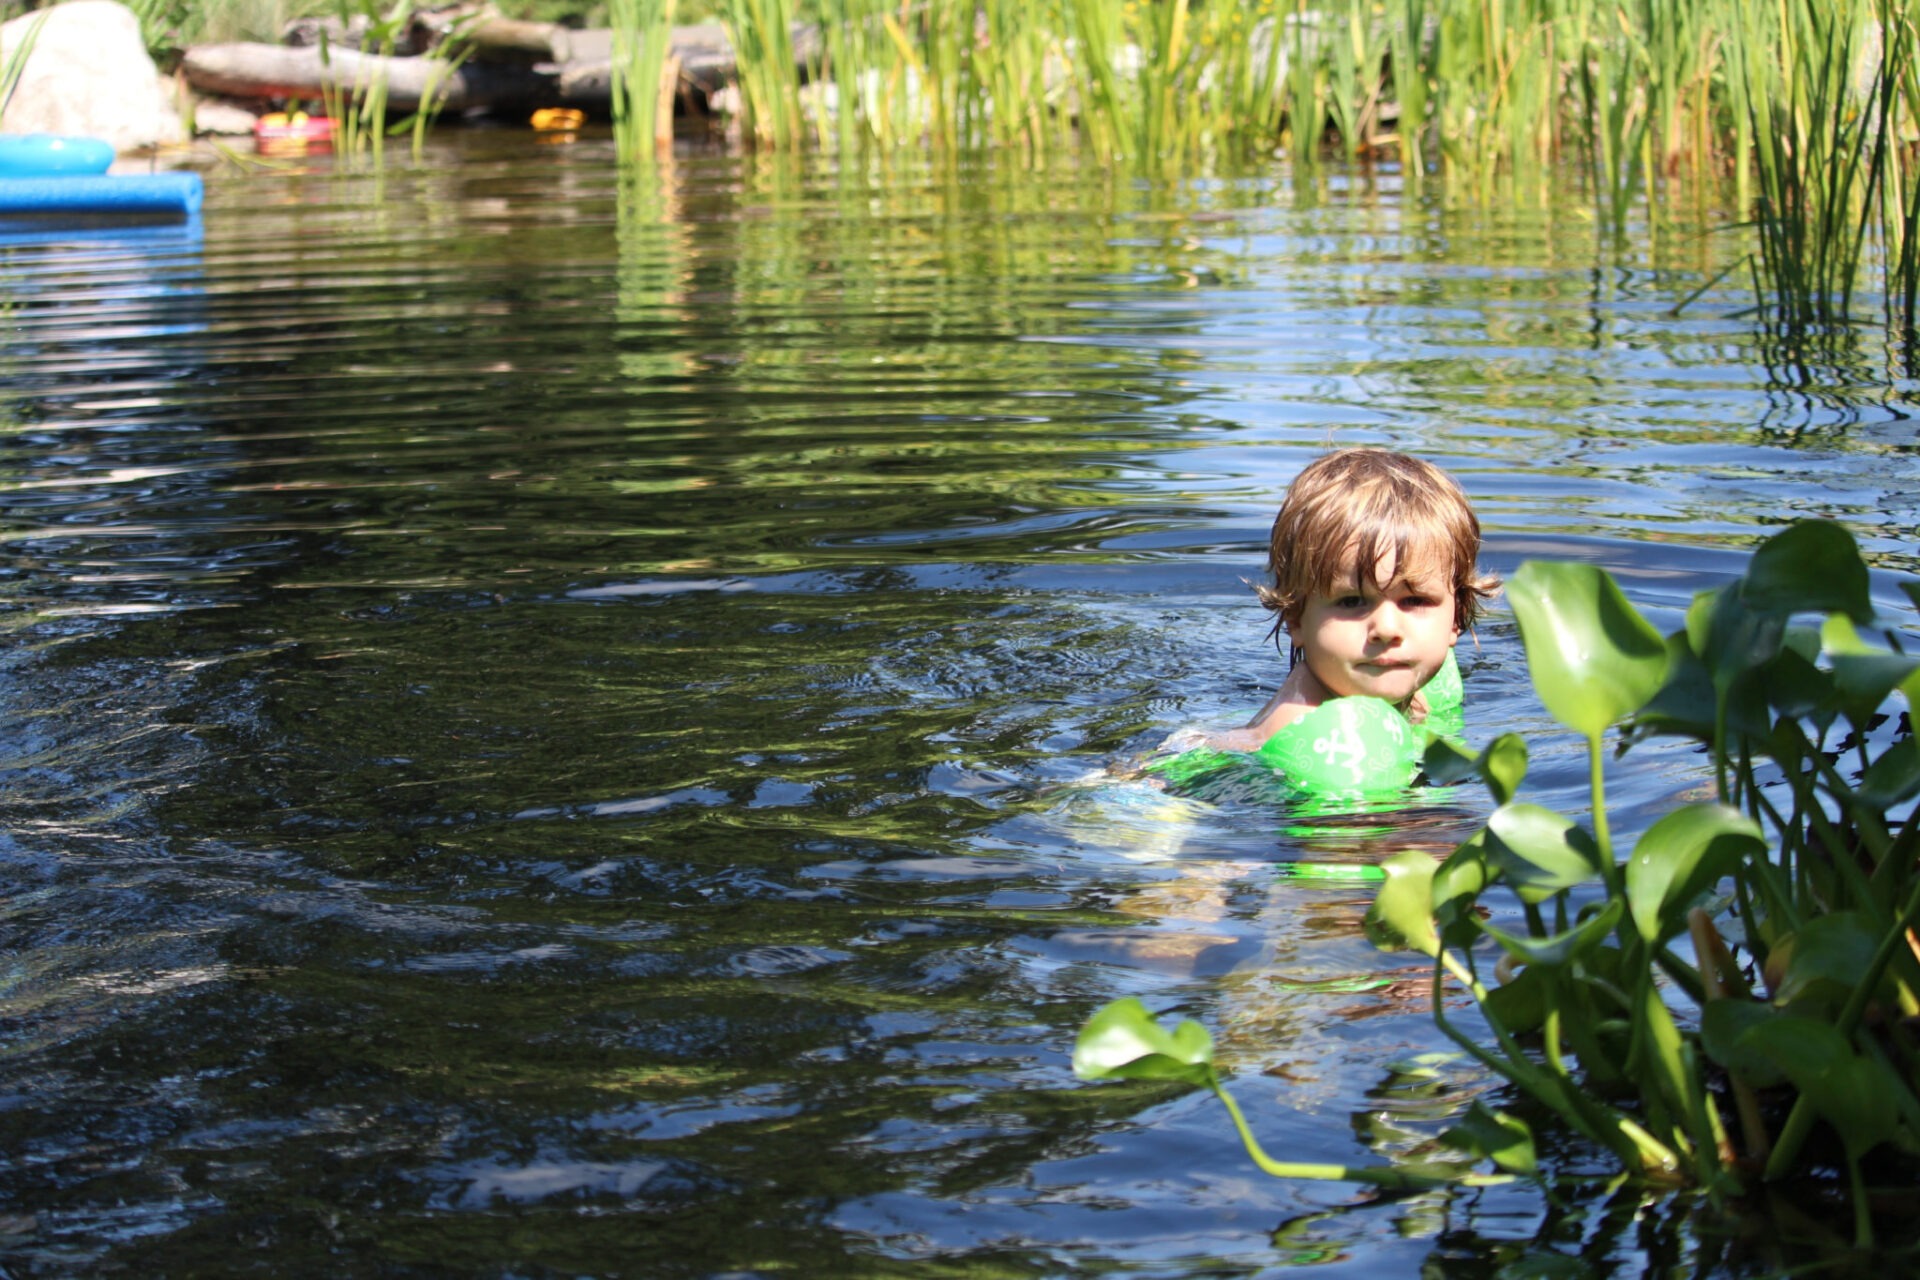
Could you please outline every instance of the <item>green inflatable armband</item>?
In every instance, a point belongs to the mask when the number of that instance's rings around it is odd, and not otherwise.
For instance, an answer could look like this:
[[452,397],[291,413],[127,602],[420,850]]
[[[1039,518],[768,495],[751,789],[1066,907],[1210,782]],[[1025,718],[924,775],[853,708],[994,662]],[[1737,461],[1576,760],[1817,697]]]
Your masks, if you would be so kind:
[[1403,790],[1417,776],[1429,736],[1456,736],[1462,728],[1463,690],[1457,666],[1450,652],[1439,673],[1421,690],[1429,706],[1423,725],[1413,726],[1392,704],[1380,699],[1356,696],[1331,699],[1277,732],[1250,755],[1198,747],[1146,766],[1148,772],[1174,785],[1191,784],[1229,771],[1244,772],[1250,762],[1271,773],[1289,790],[1313,797],[1358,796]]

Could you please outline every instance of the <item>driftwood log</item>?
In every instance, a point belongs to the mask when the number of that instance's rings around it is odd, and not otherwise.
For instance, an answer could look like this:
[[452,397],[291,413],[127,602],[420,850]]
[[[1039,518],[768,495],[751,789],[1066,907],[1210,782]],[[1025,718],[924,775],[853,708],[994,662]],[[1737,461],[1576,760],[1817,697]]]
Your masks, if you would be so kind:
[[[349,94],[384,79],[389,106],[410,111],[436,89],[443,108],[457,112],[473,108],[529,109],[545,106],[570,106],[603,113],[611,107],[612,33],[605,30],[571,30],[549,25],[493,19],[475,26],[475,54],[448,73],[445,61],[427,57],[389,57],[333,46],[324,61],[318,48],[242,43],[197,46],[186,51],[181,68],[190,86],[203,93],[239,98],[319,100],[327,93]],[[732,77],[734,56],[720,23],[675,28],[670,55],[679,62],[679,88],[698,104]],[[796,57],[804,67],[820,45],[816,28],[794,29]]]
[[385,57],[335,48],[324,62],[319,49],[249,43],[198,46],[187,50],[181,66],[189,84],[200,92],[238,98],[318,100],[330,92],[348,96],[385,78],[388,105],[400,110],[413,110],[436,88],[443,108],[456,111],[478,106],[523,107],[562,105],[553,93],[554,76],[528,68],[469,62],[448,73],[445,61],[414,57]]

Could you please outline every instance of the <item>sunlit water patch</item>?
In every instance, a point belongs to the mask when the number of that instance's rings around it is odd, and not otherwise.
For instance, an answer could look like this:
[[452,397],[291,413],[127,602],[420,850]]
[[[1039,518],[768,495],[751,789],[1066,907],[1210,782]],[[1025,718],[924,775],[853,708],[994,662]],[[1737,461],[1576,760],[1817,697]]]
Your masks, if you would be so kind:
[[[1598,249],[1575,209],[1478,215],[1402,198],[1388,176],[1301,199],[1282,175],[1127,185],[1095,172],[864,170],[689,155],[659,184],[622,185],[602,144],[541,148],[476,134],[415,170],[215,175],[203,224],[124,238],[49,236],[0,244],[0,483],[5,483],[0,836],[0,1252],[26,1274],[437,1271],[489,1274],[1252,1274],[1303,1263],[1360,1273],[1490,1274],[1574,1222],[1526,1189],[1382,1199],[1259,1178],[1210,1098],[1076,1083],[1066,1061],[1079,1022],[1120,993],[1206,1019],[1266,1146],[1328,1162],[1418,1150],[1489,1081],[1443,1052],[1419,975],[1360,936],[1368,886],[1289,870],[1451,846],[1486,810],[1472,790],[1425,793],[1395,815],[1306,816],[1258,790],[1196,798],[1145,787],[1127,766],[1178,727],[1243,719],[1284,674],[1250,590],[1278,494],[1329,443],[1403,446],[1453,468],[1481,508],[1496,572],[1541,555],[1600,562],[1666,627],[1765,530],[1798,513],[1846,520],[1887,575],[1912,568],[1917,477],[1902,386],[1857,361],[1806,379],[1716,292],[1672,314],[1735,246],[1668,228],[1619,253]],[[1533,797],[1578,809],[1585,759],[1535,702],[1510,619],[1499,610],[1460,645],[1473,741],[1514,729],[1533,738]],[[1593,1266],[1743,1265],[1691,1234],[1685,1204],[1578,1204]],[[1619,765],[1621,839],[1703,782],[1697,757],[1647,745]]]

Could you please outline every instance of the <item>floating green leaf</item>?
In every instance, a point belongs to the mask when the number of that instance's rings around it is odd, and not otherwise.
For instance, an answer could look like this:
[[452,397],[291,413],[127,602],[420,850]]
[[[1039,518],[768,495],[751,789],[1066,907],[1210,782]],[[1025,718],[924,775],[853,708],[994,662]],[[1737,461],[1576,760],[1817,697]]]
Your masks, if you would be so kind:
[[1873,621],[1869,576],[1852,534],[1834,522],[1823,520],[1799,520],[1773,536],[1756,549],[1743,578],[1741,593],[1750,608],[1782,615],[1806,611],[1844,614],[1863,626]]
[[1524,642],[1534,687],[1549,712],[1562,724],[1596,742],[1609,726],[1647,704],[1664,682],[1670,661],[1666,642],[1626,599],[1609,574],[1594,565],[1529,561],[1521,566],[1508,585],[1508,593]]
[[1121,1078],[1172,1081],[1205,1086],[1212,1081],[1212,1038],[1205,1028],[1193,1020],[1182,1020],[1171,1033],[1162,1029],[1138,998],[1123,997],[1103,1007],[1081,1028],[1071,1060],[1076,1074],[1086,1079]]
[[1410,850],[1386,858],[1380,865],[1387,878],[1365,916],[1365,930],[1369,940],[1382,950],[1414,950],[1430,956],[1438,955],[1440,944],[1434,925],[1432,888],[1436,865],[1430,855]]
[[1450,1146],[1489,1160],[1504,1171],[1530,1177],[1538,1175],[1538,1167],[1533,1136],[1525,1122],[1515,1117],[1494,1111],[1476,1099],[1461,1121],[1442,1133],[1441,1140]]
[[1568,888],[1591,881],[1600,874],[1600,856],[1592,837],[1569,819],[1535,804],[1511,803],[1496,810],[1487,823],[1489,861],[1525,902],[1539,903]]
[[1638,841],[1625,867],[1626,895],[1637,930],[1649,943],[1659,943],[1685,930],[1687,907],[1714,883],[1737,869],[1744,858],[1764,855],[1767,847],[1763,832],[1752,819],[1734,809],[1718,804],[1695,804],[1662,816]]

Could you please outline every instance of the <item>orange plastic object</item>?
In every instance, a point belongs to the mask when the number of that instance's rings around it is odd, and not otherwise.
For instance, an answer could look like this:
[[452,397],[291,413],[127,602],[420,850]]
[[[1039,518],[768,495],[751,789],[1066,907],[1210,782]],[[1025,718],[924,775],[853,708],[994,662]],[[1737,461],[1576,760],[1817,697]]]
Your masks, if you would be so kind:
[[532,128],[541,132],[569,132],[579,129],[586,121],[585,112],[574,108],[543,108],[533,112],[530,121]]

